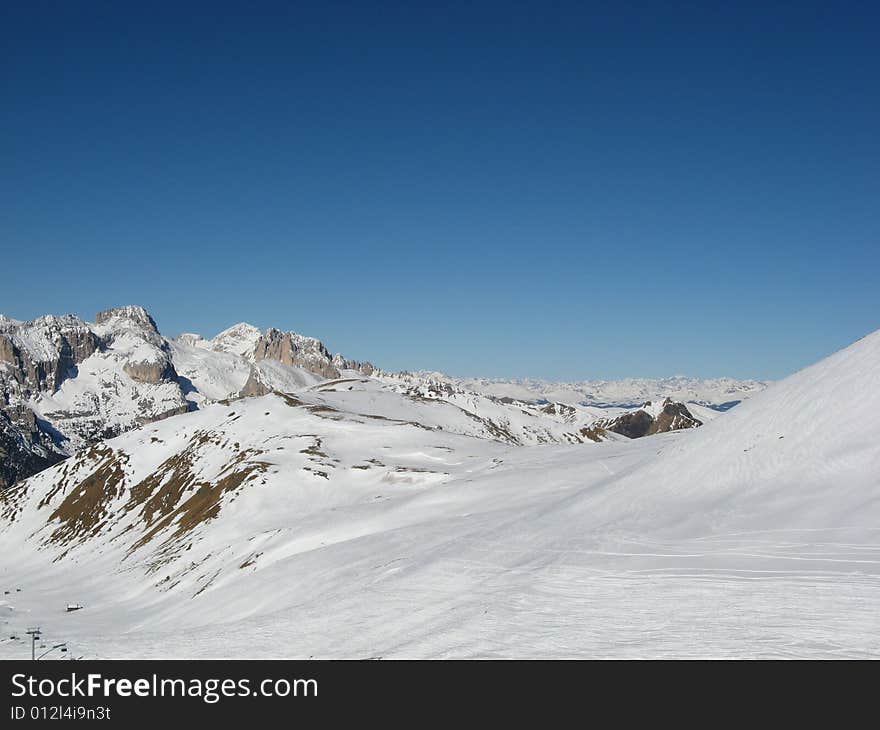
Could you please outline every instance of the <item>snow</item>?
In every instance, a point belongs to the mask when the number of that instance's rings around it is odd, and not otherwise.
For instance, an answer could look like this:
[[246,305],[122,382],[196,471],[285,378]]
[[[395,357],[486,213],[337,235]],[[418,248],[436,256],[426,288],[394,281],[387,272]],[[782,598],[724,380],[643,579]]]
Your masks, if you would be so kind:
[[701,404],[690,401],[685,404],[690,413],[704,424],[705,424],[724,414],[724,412]]
[[293,366],[272,360],[263,360],[255,364],[257,376],[261,383],[270,389],[282,392],[293,392],[303,387],[317,384],[323,382],[322,378],[300,367]]
[[184,388],[188,399],[200,404],[232,397],[240,391],[246,382],[251,369],[250,364],[242,358],[232,353],[213,351],[199,344],[192,345],[179,338],[168,343],[176,373],[190,383]]
[[254,348],[262,333],[260,329],[248,323],[238,323],[223,331],[210,340],[210,349],[220,352],[226,352],[249,358],[253,355]]
[[459,388],[497,397],[507,397],[523,400],[539,399],[582,405],[633,407],[648,401],[662,400],[667,396],[676,401],[699,401],[716,405],[747,398],[760,392],[770,384],[764,381],[717,378],[702,379],[679,376],[658,379],[630,378],[618,380],[589,380],[566,383],[534,379],[457,378],[437,372],[420,372],[405,374],[410,378],[424,381],[449,383]]
[[[456,432],[462,412],[453,403],[421,401],[371,379],[306,386],[291,400],[279,395],[256,397],[161,421],[108,442],[125,461],[126,482],[99,534],[83,543],[37,547],[55,528],[45,520],[70,487],[94,469],[86,455],[29,479],[14,521],[1,523],[0,554],[17,558],[0,566],[0,583],[23,588],[0,607],[10,635],[36,622],[50,638],[69,642],[75,654],[98,657],[876,657],[880,651],[880,451],[875,428],[880,405],[880,332],[875,334],[760,393],[699,429],[597,444],[516,446]],[[193,473],[209,483],[233,469],[265,462],[266,470],[223,499],[218,515],[174,539],[173,525],[122,560],[145,528],[139,510],[124,511],[129,488],[194,442]],[[28,653],[23,641],[2,640],[0,657],[20,657]],[[69,615],[60,610],[72,601],[86,607]]]
[[65,379],[57,391],[39,393],[28,404],[38,417],[53,424],[67,439],[65,447],[69,454],[81,448],[95,436],[107,432],[112,433],[137,427],[147,418],[164,414],[184,405],[177,382],[150,384],[136,382],[121,369],[127,359],[118,357],[119,352],[112,349],[105,352],[93,354],[78,366],[76,376]]
[[652,418],[656,418],[664,411],[664,399],[657,398],[644,404],[639,408],[649,414]]
[[242,390],[251,374],[268,389],[289,392],[321,382],[321,378],[301,368],[266,359],[255,364],[235,353],[207,349],[200,344],[190,345],[179,339],[169,342],[173,363],[178,375],[186,379],[187,398],[200,407],[211,402],[235,397]]
[[[301,365],[326,374],[329,363],[327,351],[318,339],[267,329],[269,339],[290,338],[300,367],[262,358],[256,363],[254,347],[261,334],[257,328],[244,322],[234,325],[210,340],[188,332],[172,340],[162,337],[149,313],[140,306],[127,306],[101,311],[92,325],[74,316],[57,317],[50,315],[20,325],[4,320],[4,332],[38,360],[58,364],[62,335],[77,331],[82,341],[98,342],[98,351],[62,374],[57,389],[54,382],[41,390],[19,383],[10,363],[0,363],[6,402],[28,406],[52,429],[59,450],[69,455],[100,438],[106,438],[175,413],[202,408],[217,401],[269,390],[289,392],[320,383],[321,379]],[[358,381],[357,390],[366,391],[373,387],[415,394],[423,401],[415,408],[410,398],[407,418],[467,435],[524,444],[582,441],[578,431],[612,412],[592,406],[548,406],[549,410],[533,402],[500,402],[498,398],[460,388],[437,389],[429,380],[407,377],[380,377],[368,382],[360,372],[345,370],[342,379]],[[349,362],[337,354],[333,361],[341,366]]]
[[78,330],[88,332],[88,325],[82,320],[74,315],[57,316],[53,315],[46,315],[24,323],[8,319],[1,323],[10,328],[11,338],[16,347],[27,353],[34,362],[47,362],[58,358],[58,333],[62,330]]
[[198,347],[206,349],[210,349],[210,343],[197,333],[183,332],[175,339],[176,342],[190,347]]

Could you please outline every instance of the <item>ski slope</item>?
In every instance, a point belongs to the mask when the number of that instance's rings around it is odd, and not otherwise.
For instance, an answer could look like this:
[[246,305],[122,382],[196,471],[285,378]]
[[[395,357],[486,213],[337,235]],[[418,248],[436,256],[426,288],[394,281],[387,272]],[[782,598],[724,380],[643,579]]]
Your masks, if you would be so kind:
[[[68,640],[77,656],[104,657],[877,657],[880,652],[880,452],[875,432],[880,405],[880,333],[876,333],[772,386],[698,429],[597,444],[517,446],[443,429],[425,419],[452,419],[453,405],[417,403],[387,389],[356,392],[311,385],[291,400],[271,394],[168,419],[108,442],[111,453],[85,455],[39,474],[5,496],[0,547],[4,629],[0,657],[24,656],[29,648],[17,636],[28,625],[41,624],[49,640]],[[197,521],[184,509],[157,531],[140,504],[125,510],[145,479],[156,493],[176,480],[161,466],[181,453],[194,490],[252,468],[240,488],[223,494],[217,514]],[[46,518],[99,463],[117,464],[125,474],[96,529],[67,540],[51,537],[68,523]],[[82,612],[64,613],[69,601],[86,605]]]

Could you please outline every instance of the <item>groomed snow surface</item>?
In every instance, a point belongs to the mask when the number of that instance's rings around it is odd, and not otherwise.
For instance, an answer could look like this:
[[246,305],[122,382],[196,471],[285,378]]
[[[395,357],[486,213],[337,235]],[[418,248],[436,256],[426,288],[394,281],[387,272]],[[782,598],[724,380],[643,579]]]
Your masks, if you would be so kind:
[[[626,442],[520,447],[436,429],[430,419],[444,419],[448,405],[412,402],[391,391],[304,387],[298,405],[277,395],[246,399],[162,421],[108,442],[116,454],[127,454],[125,485],[98,535],[65,546],[46,541],[58,524],[45,524],[63,495],[62,464],[27,481],[15,520],[0,523],[0,580],[3,629],[0,657],[29,656],[24,629],[42,625],[47,643],[67,640],[76,657],[191,657],[876,657],[880,652],[880,443],[876,437],[880,398],[880,333],[873,334],[697,428]],[[207,482],[221,477],[233,452],[268,466],[222,503],[219,513],[174,541],[173,526],[141,548],[131,547],[147,530],[138,510],[124,511],[128,490],[201,434],[209,434],[192,467]],[[67,603],[82,603],[84,610],[66,614]]]

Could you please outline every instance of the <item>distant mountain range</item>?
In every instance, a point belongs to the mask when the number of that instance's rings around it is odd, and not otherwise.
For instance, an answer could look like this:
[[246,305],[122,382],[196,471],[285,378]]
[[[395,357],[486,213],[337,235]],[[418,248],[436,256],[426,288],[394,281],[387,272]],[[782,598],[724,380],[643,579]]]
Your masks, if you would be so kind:
[[455,377],[438,372],[416,371],[412,377],[449,383],[461,388],[499,397],[510,397],[522,400],[534,399],[601,406],[634,407],[648,401],[662,400],[667,397],[677,401],[701,403],[722,411],[763,390],[769,385],[769,381],[741,380],[730,378],[697,378],[678,376],[657,379],[633,378],[614,380],[592,380],[561,382],[527,378],[517,379]]
[[[172,339],[162,335],[151,315],[141,306],[126,306],[99,311],[92,323],[73,315],[46,315],[24,323],[0,315],[0,487],[27,477],[90,445],[168,417],[182,415],[213,403],[274,392],[291,393],[334,379],[367,379],[415,400],[442,400],[468,415],[464,423],[454,418],[438,427],[511,443],[577,442],[607,438],[609,433],[634,433],[610,423],[619,411],[636,408],[646,401],[685,400],[720,409],[760,391],[766,383],[725,379],[703,380],[680,378],[554,384],[542,381],[512,381],[452,378],[435,372],[386,373],[369,363],[334,354],[317,338],[271,328],[264,331],[244,322],[234,325],[210,339],[189,332]],[[598,419],[604,419],[607,430],[590,429]]]

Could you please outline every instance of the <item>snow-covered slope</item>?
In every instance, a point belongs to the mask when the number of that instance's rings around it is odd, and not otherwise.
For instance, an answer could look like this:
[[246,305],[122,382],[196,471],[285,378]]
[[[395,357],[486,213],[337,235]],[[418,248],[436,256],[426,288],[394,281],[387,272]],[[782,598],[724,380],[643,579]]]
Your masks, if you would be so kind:
[[[708,520],[716,531],[790,529],[805,537],[811,530],[821,532],[829,527],[844,530],[850,539],[872,540],[880,526],[880,447],[875,432],[880,420],[880,330],[820,362],[780,382],[700,430],[663,458],[633,475],[620,488],[643,481],[656,485],[638,506],[639,520],[651,508],[669,534],[692,535],[704,532]],[[624,517],[615,507],[615,520]],[[834,536],[833,530],[822,537]]]
[[303,368],[270,360],[266,360],[256,363],[238,354],[191,345],[181,340],[168,342],[171,355],[186,397],[198,408],[215,401],[278,390],[284,392],[291,392],[305,386],[321,382],[323,378]]
[[[526,449],[435,427],[453,422],[454,404],[417,398],[370,379],[318,384],[291,396],[254,397],[169,419],[93,448],[3,493],[0,554],[21,556],[0,566],[0,582],[19,588],[4,608],[11,634],[34,622],[85,656],[877,656],[880,652],[880,475],[880,447],[874,435],[880,410],[880,332],[762,392],[702,428],[590,445],[544,445]],[[23,641],[0,640],[0,656],[24,655]],[[85,610],[65,615],[58,608],[71,600],[85,604]]]
[[252,360],[254,349],[262,334],[258,328],[248,323],[238,323],[224,330],[210,340],[202,342],[203,346],[213,351],[231,353]]

